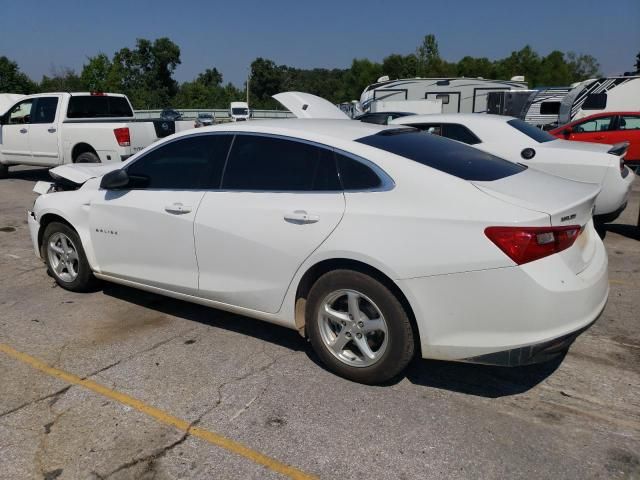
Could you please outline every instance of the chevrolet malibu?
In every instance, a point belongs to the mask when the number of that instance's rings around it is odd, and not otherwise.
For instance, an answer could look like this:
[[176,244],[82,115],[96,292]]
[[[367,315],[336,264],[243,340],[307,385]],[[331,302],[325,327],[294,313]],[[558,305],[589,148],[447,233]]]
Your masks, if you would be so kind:
[[294,119],[230,124],[187,131],[154,144],[117,166],[67,165],[52,170],[53,181],[36,184],[39,195],[27,219],[35,249],[60,287],[83,292],[101,279],[241,314],[294,329],[309,340],[318,356],[332,372],[362,383],[382,383],[401,373],[414,356],[510,366],[544,361],[564,353],[575,337],[599,317],[608,296],[607,256],[591,220],[597,186],[551,176],[496,157],[463,144],[406,127],[389,127],[344,120],[303,120]]

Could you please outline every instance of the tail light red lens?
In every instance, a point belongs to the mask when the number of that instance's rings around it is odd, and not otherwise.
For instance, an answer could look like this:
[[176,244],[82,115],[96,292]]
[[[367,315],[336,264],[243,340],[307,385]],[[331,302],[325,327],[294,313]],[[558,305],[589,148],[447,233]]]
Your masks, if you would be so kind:
[[484,234],[499,248],[517,264],[520,265],[537,260],[562,251],[571,247],[581,232],[581,227],[576,225],[571,226],[553,227],[487,227]]
[[130,132],[128,127],[122,127],[124,128],[120,128],[114,129],[114,134],[119,145],[120,146],[130,146]]

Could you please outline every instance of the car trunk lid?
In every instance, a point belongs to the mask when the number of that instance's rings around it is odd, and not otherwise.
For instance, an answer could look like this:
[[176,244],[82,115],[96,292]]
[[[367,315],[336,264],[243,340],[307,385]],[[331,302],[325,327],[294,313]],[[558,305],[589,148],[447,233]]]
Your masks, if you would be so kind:
[[548,214],[550,225],[554,227],[577,226],[583,229],[572,247],[563,252],[559,253],[573,272],[577,274],[587,267],[595,252],[595,247],[592,229],[584,228],[591,220],[596,198],[601,188],[595,184],[577,182],[550,175],[532,169],[528,169],[521,173],[493,181],[487,182],[476,181],[472,182],[476,187],[485,193],[508,203],[531,210]]

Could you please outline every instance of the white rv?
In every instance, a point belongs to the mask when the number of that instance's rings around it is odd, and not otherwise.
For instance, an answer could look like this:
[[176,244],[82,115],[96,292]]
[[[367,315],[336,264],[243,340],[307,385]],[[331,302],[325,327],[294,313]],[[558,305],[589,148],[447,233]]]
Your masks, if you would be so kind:
[[620,76],[586,80],[575,85],[564,98],[561,102],[558,119],[558,124],[563,125],[575,120],[598,113],[610,111],[640,111],[640,76]]
[[570,90],[570,87],[543,87],[538,89],[490,92],[488,95],[488,104],[487,113],[510,116],[522,119],[531,124],[543,129],[553,125],[557,124],[559,111],[561,102]]
[[524,77],[514,77],[511,81],[491,80],[479,78],[417,78],[393,80],[389,80],[385,77],[381,77],[378,82],[368,86],[362,93],[360,102],[365,113],[370,111],[373,103],[379,101],[428,100],[441,100],[443,113],[485,113],[487,109],[487,93],[494,91],[504,91],[526,89],[527,85],[524,81]]

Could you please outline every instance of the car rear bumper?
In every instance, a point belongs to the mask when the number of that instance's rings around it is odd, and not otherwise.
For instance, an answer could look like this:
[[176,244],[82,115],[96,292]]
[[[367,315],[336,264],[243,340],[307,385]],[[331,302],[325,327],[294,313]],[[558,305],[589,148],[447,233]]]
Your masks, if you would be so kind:
[[[397,281],[412,306],[418,327],[423,358],[428,358],[486,363],[500,361],[504,364],[529,363],[542,360],[555,349],[567,348],[573,339],[599,317],[605,306],[609,290],[606,252],[600,239],[592,238],[594,251],[587,267],[578,274],[574,273],[562,252],[525,265]],[[590,225],[590,235],[598,236]]]

